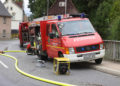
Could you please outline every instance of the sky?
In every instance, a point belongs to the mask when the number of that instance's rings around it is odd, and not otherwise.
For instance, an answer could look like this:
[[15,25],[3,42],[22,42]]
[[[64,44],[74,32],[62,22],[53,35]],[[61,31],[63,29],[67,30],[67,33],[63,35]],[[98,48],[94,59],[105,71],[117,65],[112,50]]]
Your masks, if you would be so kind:
[[[29,7],[28,9],[29,0],[24,0],[24,10],[26,15],[29,16],[31,13]],[[0,0],[2,2],[6,1],[4,0]]]

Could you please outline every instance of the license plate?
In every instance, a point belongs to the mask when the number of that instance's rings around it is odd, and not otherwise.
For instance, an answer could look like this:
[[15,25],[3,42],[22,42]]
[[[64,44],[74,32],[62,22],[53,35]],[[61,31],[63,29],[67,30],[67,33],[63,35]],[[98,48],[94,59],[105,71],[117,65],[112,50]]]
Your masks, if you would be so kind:
[[95,58],[95,54],[94,53],[90,53],[88,54],[84,54],[83,56],[85,61],[86,60],[88,60],[86,61],[91,60]]

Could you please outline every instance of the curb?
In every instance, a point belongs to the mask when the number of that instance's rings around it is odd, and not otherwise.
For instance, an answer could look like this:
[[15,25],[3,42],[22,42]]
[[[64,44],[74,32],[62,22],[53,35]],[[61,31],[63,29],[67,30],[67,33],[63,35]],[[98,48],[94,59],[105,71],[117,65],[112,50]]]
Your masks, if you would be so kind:
[[93,66],[92,68],[99,71],[110,74],[117,76],[120,76],[120,71],[112,69],[107,67],[99,66]]

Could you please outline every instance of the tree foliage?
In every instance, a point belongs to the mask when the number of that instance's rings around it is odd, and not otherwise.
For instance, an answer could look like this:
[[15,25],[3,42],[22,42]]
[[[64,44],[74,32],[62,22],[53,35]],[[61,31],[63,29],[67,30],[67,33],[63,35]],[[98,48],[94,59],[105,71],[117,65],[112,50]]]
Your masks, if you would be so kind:
[[[46,15],[47,11],[47,0],[29,0],[29,6],[28,6],[33,14],[34,18],[40,17]],[[54,1],[55,0],[49,0],[49,6],[50,4],[49,8],[51,6]]]
[[109,18],[110,16],[110,27],[111,25],[110,30],[110,34],[109,39],[116,40],[120,40],[120,35],[119,37],[120,31],[120,0],[115,0],[113,4],[111,10]]

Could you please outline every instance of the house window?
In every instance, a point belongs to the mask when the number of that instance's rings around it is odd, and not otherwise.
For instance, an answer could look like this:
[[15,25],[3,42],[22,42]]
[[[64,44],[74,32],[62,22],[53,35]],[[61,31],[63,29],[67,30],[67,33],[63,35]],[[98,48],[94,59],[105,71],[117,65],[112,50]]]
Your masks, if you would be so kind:
[[65,2],[59,2],[59,7],[65,7]]
[[13,10],[12,6],[11,9],[12,10]]
[[6,37],[6,30],[3,30],[3,35],[1,36]]
[[16,13],[14,11],[12,14],[12,18],[14,21]]
[[6,24],[6,17],[3,17],[3,24]]

